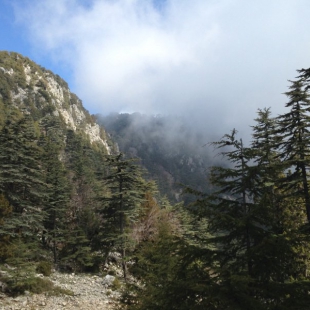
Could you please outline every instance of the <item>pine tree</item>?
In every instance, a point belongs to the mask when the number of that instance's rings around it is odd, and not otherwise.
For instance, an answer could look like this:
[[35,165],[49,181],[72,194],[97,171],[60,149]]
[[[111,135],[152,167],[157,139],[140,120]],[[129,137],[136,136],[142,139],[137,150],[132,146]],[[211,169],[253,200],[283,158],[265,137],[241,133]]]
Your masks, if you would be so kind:
[[75,271],[84,271],[88,267],[93,266],[93,258],[89,240],[86,235],[83,229],[78,226],[72,228],[65,231],[65,245],[62,249],[59,255],[60,259],[60,263],[62,267],[67,268],[71,268]]
[[44,214],[42,208],[44,200],[46,196],[46,185],[43,178],[40,160],[41,152],[40,148],[36,145],[37,136],[32,119],[29,115],[20,118],[13,108],[10,116],[6,122],[0,133],[0,190],[8,200],[13,209],[14,220],[15,230],[16,233],[29,234],[35,236],[42,228]]
[[[252,126],[253,130],[252,136],[253,140],[251,144],[253,160],[253,165],[252,169],[256,175],[256,179],[255,186],[257,195],[252,198],[260,204],[260,212],[266,227],[276,233],[280,233],[284,231],[283,222],[283,204],[281,204],[281,200],[284,196],[282,192],[279,188],[284,175],[284,168],[279,158],[277,147],[280,140],[276,133],[276,119],[271,117],[270,109],[266,109],[262,110],[258,110],[258,116],[255,120],[257,125]],[[266,221],[268,218],[268,224]]]
[[0,196],[0,262],[4,262],[8,257],[12,256],[12,249],[10,245],[10,243],[12,235],[14,236],[12,229],[9,224],[9,220],[12,214],[12,208],[9,203],[8,201],[2,193]]
[[290,287],[293,282],[300,283],[301,279],[305,276],[307,262],[307,244],[303,241],[303,237],[299,230],[305,218],[304,213],[300,206],[300,199],[291,194],[287,187],[283,187],[283,183],[287,180],[285,176],[286,162],[281,162],[278,148],[281,143],[281,137],[277,133],[276,122],[275,118],[271,118],[269,109],[259,110],[255,126],[253,126],[253,138],[252,147],[254,162],[253,168],[256,172],[256,181],[255,185],[258,195],[254,198],[258,205],[259,215],[264,226],[264,233],[259,243],[257,243],[253,249],[253,258],[255,262],[255,266],[254,275],[256,280],[263,284],[268,291],[262,290],[259,292],[264,300],[272,299],[274,303],[279,302],[287,288],[285,286]]
[[128,229],[137,216],[140,205],[143,200],[146,189],[144,180],[142,178],[141,168],[135,164],[133,159],[123,159],[123,153],[115,156],[111,155],[107,157],[107,161],[110,168],[109,174],[104,179],[104,183],[109,189],[105,196],[100,198],[102,202],[102,207],[98,210],[102,219],[103,237],[102,241],[108,251],[113,247],[120,251],[122,259],[122,267],[125,280],[127,277],[126,250],[128,248],[130,241],[128,238]]
[[[298,211],[298,200],[289,195],[284,195],[278,187],[283,167],[277,158],[273,121],[269,117],[268,111],[260,111],[254,131],[254,140],[251,148],[244,148],[242,141],[235,138],[236,130],[229,135],[225,135],[220,141],[212,144],[224,150],[220,153],[226,161],[225,167],[218,166],[211,169],[211,181],[216,190],[211,196],[196,192],[199,196],[192,208],[200,218],[206,218],[207,224],[205,228],[214,235],[205,240],[206,244],[213,245],[213,247],[204,249],[198,242],[192,247],[188,247],[190,255],[181,256],[180,261],[187,262],[185,270],[196,260],[200,261],[201,273],[207,269],[210,274],[203,274],[208,287],[204,286],[205,294],[195,292],[200,299],[200,305],[189,292],[187,301],[193,309],[271,309],[286,309],[287,305],[293,305],[304,309],[305,300],[309,299],[306,293],[310,283],[305,279],[307,260],[307,245],[298,231],[302,217]],[[192,291],[195,284],[191,283],[184,286],[183,290]],[[181,284],[184,274],[179,272],[176,274]],[[172,293],[173,287],[166,287],[166,291]],[[304,294],[303,300],[299,299]],[[303,285],[304,289],[300,290]]]
[[99,221],[95,213],[98,202],[95,198],[97,191],[101,191],[96,175],[97,170],[105,170],[103,162],[102,152],[93,148],[88,141],[83,138],[84,137],[68,129],[66,140],[66,154],[65,161],[69,171],[68,178],[71,185],[71,190],[70,203],[67,212],[67,225],[66,240],[61,255],[61,261],[69,265],[73,268],[81,270],[84,268],[88,269],[93,263],[94,257],[90,250],[98,251],[98,245]]
[[49,135],[41,142],[44,150],[43,161],[44,159],[45,181],[48,187],[47,196],[45,201],[44,210],[46,215],[44,221],[44,231],[42,237],[43,245],[44,245],[52,249],[54,259],[54,263],[57,264],[58,260],[59,244],[65,244],[65,234],[68,228],[66,216],[68,211],[69,201],[70,195],[68,183],[66,176],[66,171],[59,159],[58,155],[60,150],[59,146],[52,142],[51,141]]
[[[216,233],[218,236],[215,240],[221,244],[221,249],[219,255],[223,255],[223,259],[221,268],[228,268],[233,272],[245,272],[249,277],[252,273],[253,262],[250,255],[251,249],[256,239],[262,232],[261,225],[256,216],[256,204],[252,197],[256,195],[255,182],[255,174],[252,174],[249,164],[252,158],[251,150],[243,146],[242,140],[236,140],[236,130],[233,130],[231,134],[226,134],[219,142],[211,143],[218,148],[227,148],[221,153],[232,167],[224,167],[216,166],[211,168],[211,182],[218,189],[209,197],[210,203],[210,216],[209,220],[211,233]],[[232,151],[226,150],[228,147],[233,147]]]
[[[286,169],[294,169],[293,173],[288,174],[283,183],[283,188],[296,197],[301,197],[304,201],[305,208],[308,222],[310,222],[310,200],[309,187],[307,177],[307,170],[310,164],[309,160],[310,150],[310,133],[309,129],[310,123],[309,113],[310,109],[310,101],[306,86],[302,78],[295,81],[291,81],[290,91],[284,93],[290,98],[285,107],[290,108],[290,111],[282,115],[277,118],[277,136],[282,140],[278,143],[279,155],[285,165]],[[299,184],[302,184],[302,189],[300,188]]]

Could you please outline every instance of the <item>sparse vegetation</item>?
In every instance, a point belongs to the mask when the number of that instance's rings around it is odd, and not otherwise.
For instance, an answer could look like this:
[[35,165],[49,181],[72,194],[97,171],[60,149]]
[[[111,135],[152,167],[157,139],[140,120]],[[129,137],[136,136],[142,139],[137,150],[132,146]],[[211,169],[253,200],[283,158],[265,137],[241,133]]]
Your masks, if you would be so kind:
[[54,285],[52,281],[48,279],[35,276],[27,276],[29,277],[24,277],[17,279],[14,277],[1,277],[1,282],[5,283],[5,292],[10,296],[16,296],[24,294],[27,291],[31,293],[38,294],[45,293],[51,296],[66,295],[72,296],[73,292],[69,290],[60,288],[60,287]]
[[36,272],[45,276],[50,276],[52,271],[52,264],[50,262],[46,261],[43,261],[39,262],[36,268]]

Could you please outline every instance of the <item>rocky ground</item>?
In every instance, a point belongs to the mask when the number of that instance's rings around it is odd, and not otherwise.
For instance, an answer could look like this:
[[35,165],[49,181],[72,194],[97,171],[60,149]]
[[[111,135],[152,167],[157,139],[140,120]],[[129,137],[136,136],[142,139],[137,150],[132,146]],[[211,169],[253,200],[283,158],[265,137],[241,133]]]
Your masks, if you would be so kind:
[[68,295],[54,296],[50,296],[46,294],[32,294],[28,292],[24,295],[13,298],[14,297],[8,297],[0,292],[0,310],[35,310],[39,309],[54,310],[67,309],[100,310],[117,309],[118,301],[120,297],[120,293],[116,290],[113,284],[115,277],[110,275],[102,276],[94,275],[66,274],[55,272],[48,278],[56,285],[73,292],[72,296]]

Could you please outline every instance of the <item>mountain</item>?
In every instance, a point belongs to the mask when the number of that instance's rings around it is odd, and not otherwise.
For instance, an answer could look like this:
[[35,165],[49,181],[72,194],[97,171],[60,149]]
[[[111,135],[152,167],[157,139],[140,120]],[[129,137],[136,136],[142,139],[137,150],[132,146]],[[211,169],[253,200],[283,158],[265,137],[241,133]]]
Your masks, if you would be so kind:
[[205,142],[202,135],[194,131],[181,120],[174,117],[152,116],[143,115],[138,113],[130,114],[114,114],[104,117],[99,115],[95,117],[89,114],[83,106],[82,101],[70,91],[68,85],[63,79],[19,54],[2,51],[0,55],[0,126],[4,124],[8,107],[14,107],[23,113],[30,115],[37,126],[47,128],[57,120],[60,124],[62,139],[66,140],[67,133],[71,132],[89,142],[92,148],[101,149],[106,155],[117,151],[117,146],[110,137],[116,141],[120,150],[129,156],[140,158],[143,166],[147,169],[152,179],[156,180],[160,191],[172,201],[181,201],[182,185],[205,191],[209,188],[206,178],[206,170],[210,165],[211,159],[203,145]]
[[207,170],[213,160],[208,152],[208,149],[204,146],[206,142],[203,135],[192,128],[181,119],[173,116],[149,115],[144,115],[139,113],[127,114],[129,113],[118,114],[114,113],[107,116],[97,115],[98,122],[103,125],[117,143],[120,150],[132,157],[137,157],[141,159],[141,163],[148,171],[152,179],[156,180],[162,194],[166,195],[170,200],[176,202],[187,198],[181,195],[185,185],[198,190],[206,192],[209,188],[209,184],[207,178]]
[[106,153],[111,153],[111,148],[113,145],[106,135],[104,129],[97,124],[93,116],[90,115],[83,106],[81,101],[75,94],[70,92],[68,85],[63,79],[19,54],[2,51],[0,55],[0,125],[4,123],[6,107],[14,106],[24,113],[30,114],[35,122],[41,123],[49,118],[57,117],[65,128],[73,130],[74,132],[85,136],[89,139],[90,143],[104,149]]
[[82,101],[68,88],[68,84],[61,78],[18,53],[2,51],[0,55],[0,223],[0,264],[6,262],[18,266],[21,262],[47,260],[52,261],[59,267],[80,270],[94,265],[93,249],[98,249],[104,237],[98,237],[98,233],[102,228],[103,222],[108,220],[102,216],[105,205],[104,200],[106,196],[111,196],[111,192],[104,183],[104,178],[116,168],[107,162],[107,158],[114,157],[116,146],[103,129],[82,105]]
[[170,222],[178,223],[172,213],[172,208],[167,199],[161,198],[154,182],[145,179],[140,165],[119,153],[118,147],[103,127],[96,122],[96,118],[88,113],[77,96],[72,93],[63,79],[18,53],[1,51],[0,58],[0,266],[7,264],[15,268],[4,271],[9,273],[9,278],[0,272],[0,284],[5,283],[5,292],[11,295],[17,295],[29,289],[29,281],[39,288],[38,278],[29,278],[36,267],[45,272],[53,266],[59,270],[76,271],[89,271],[110,270],[107,264],[111,252],[119,257],[124,278],[126,278],[128,253],[133,253],[138,243],[149,238],[153,238],[156,233],[159,222]]

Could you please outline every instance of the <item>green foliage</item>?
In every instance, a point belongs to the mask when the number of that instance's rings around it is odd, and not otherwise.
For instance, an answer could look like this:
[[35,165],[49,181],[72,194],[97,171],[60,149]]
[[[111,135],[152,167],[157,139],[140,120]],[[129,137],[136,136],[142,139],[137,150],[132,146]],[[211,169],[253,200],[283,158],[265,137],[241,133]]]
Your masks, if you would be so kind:
[[50,262],[46,261],[42,261],[37,265],[36,270],[37,272],[44,275],[45,276],[50,276],[52,271],[52,266]]
[[32,276],[17,278],[8,277],[4,277],[0,278],[1,281],[6,284],[5,293],[11,296],[15,297],[23,294],[27,291],[36,294],[40,294],[44,293],[53,296],[66,295],[73,296],[73,292],[69,290],[63,289],[57,286],[55,286],[51,280],[44,278]]
[[15,229],[25,234],[34,234],[36,229],[40,229],[43,217],[43,213],[40,208],[45,194],[46,186],[42,177],[42,173],[39,160],[41,152],[36,143],[37,137],[35,131],[34,124],[30,116],[26,116],[19,119],[17,114],[13,109],[10,118],[0,132],[0,142],[1,146],[0,153],[0,190],[6,197],[13,208],[15,223]]
[[106,156],[109,167],[109,174],[102,180],[109,191],[97,199],[102,202],[102,206],[99,207],[97,211],[102,220],[104,233],[100,243],[107,253],[114,247],[121,253],[124,278],[126,279],[127,272],[126,257],[126,251],[130,246],[131,241],[129,237],[128,230],[136,219],[147,188],[145,182],[142,178],[142,172],[140,167],[134,163],[133,159],[127,160],[122,158],[124,154],[120,154],[115,156]]
[[121,289],[122,285],[119,279],[117,278],[115,278],[112,283],[111,285],[111,289],[114,291],[119,291]]
[[[305,172],[308,166],[310,144],[308,131],[310,110],[308,96],[310,69],[308,75],[292,83],[291,90],[287,94],[290,100],[287,105],[291,111],[276,118],[271,118],[269,109],[259,110],[256,124],[253,128],[253,141],[250,147],[244,147],[241,139],[236,139],[236,129],[211,145],[220,149],[220,153],[226,162],[226,166],[215,166],[211,168],[210,180],[215,190],[211,195],[194,190],[186,190],[197,196],[197,200],[188,207],[194,217],[192,224],[197,225],[202,222],[201,229],[194,229],[190,224],[184,232],[181,242],[172,244],[166,236],[163,240],[157,239],[140,246],[136,263],[132,268],[132,272],[143,281],[142,287],[131,285],[124,297],[129,305],[129,309],[302,309],[308,309],[310,283],[308,275],[309,257],[308,230],[304,227],[308,205],[308,176]],[[163,243],[168,245],[169,251],[165,250]],[[295,169],[291,173],[287,169]]]
[[91,251],[90,242],[85,234],[81,228],[78,228],[74,230],[68,230],[65,236],[65,245],[59,254],[60,261],[59,263],[61,269],[70,269],[76,272],[84,271],[95,265],[94,264],[95,257]]
[[[208,192],[209,183],[205,182],[204,170],[205,162],[201,152],[193,157],[192,148],[197,149],[197,142],[189,146],[182,142],[200,140],[178,123],[175,128],[171,118],[145,117],[138,115],[117,115],[108,126],[117,137],[121,148],[130,150],[131,154],[143,158],[143,164],[149,168],[152,175],[160,181],[159,188],[164,189],[172,199],[179,189],[173,182],[190,183],[196,187],[185,191],[196,198],[184,209],[181,204],[173,207],[157,194],[157,186],[144,180],[145,174],[136,162],[121,155],[107,155],[103,147],[90,142],[82,128],[87,124],[94,125],[94,118],[81,108],[86,114],[76,131],[68,129],[61,115],[57,116],[54,96],[49,90],[47,79],[54,74],[16,53],[0,52],[0,263],[11,264],[10,277],[1,276],[0,281],[7,284],[7,293],[15,296],[27,290],[34,293],[62,294],[70,292],[55,288],[48,280],[30,276],[34,270],[48,276],[51,272],[52,260],[56,267],[76,271],[99,271],[110,251],[119,251],[124,275],[126,281],[123,298],[128,309],[226,309],[262,309],[267,310],[308,309],[310,300],[309,261],[309,223],[310,205],[308,177],[310,152],[309,111],[310,69],[300,71],[300,75],[287,92],[289,112],[273,118],[269,109],[259,110],[253,129],[253,140],[247,148],[234,130],[212,145],[218,149],[226,163],[210,168],[210,182],[214,191]],[[69,91],[66,82],[55,76],[64,94],[63,108],[81,107],[81,101]],[[167,134],[177,128],[183,138],[173,142],[175,137]],[[124,289],[122,283],[116,278],[112,286],[114,290]],[[131,283],[129,273],[140,281]],[[135,122],[139,119],[145,119],[137,128]],[[21,87],[26,95],[17,97]],[[73,112],[73,116],[76,120],[79,116]],[[26,80],[25,71],[31,78]],[[132,134],[138,128],[138,134]]]
[[15,267],[18,272],[22,269],[25,273],[28,270],[32,270],[33,263],[39,260],[41,260],[45,253],[39,245],[39,240],[32,236],[30,237],[19,237],[11,238],[11,255],[6,259],[6,263],[10,265]]
[[38,277],[30,277],[28,278],[24,278],[16,280],[17,279],[8,279],[6,282],[7,286],[7,293],[9,293],[9,295],[15,296],[23,294],[26,290],[33,293],[38,294],[45,292],[50,291],[53,289],[53,284],[50,280]]
[[[277,129],[276,133],[279,138],[279,142],[277,146],[279,151],[279,157],[284,160],[282,164],[287,168],[285,169],[294,168],[293,172],[287,176],[282,187],[287,191],[291,193],[296,197],[297,195],[303,198],[308,222],[310,222],[310,198],[307,171],[310,165],[309,159],[310,153],[310,130],[309,132],[310,121],[309,117],[310,103],[308,89],[303,80],[304,79],[299,79],[291,82],[290,91],[284,93],[288,96],[289,100],[286,105],[286,107],[290,108],[290,111],[277,117]],[[300,185],[302,185],[302,190],[300,190]]]
[[[102,157],[104,147],[92,147],[85,133],[69,131],[61,115],[57,116],[54,96],[50,91],[47,77],[54,77],[51,72],[35,64],[30,60],[15,53],[0,52],[0,59],[0,95],[0,183],[1,205],[0,250],[1,262],[6,261],[17,266],[25,266],[33,260],[40,260],[50,256],[47,250],[52,252],[56,268],[59,260],[68,258],[74,269],[99,268],[98,255],[92,255],[91,251],[96,247],[94,241],[98,231],[98,219],[94,210],[98,203],[95,199],[96,193],[100,188],[96,172],[106,170]],[[69,91],[68,86],[60,77],[56,76],[65,98],[64,107],[75,104],[85,112],[87,117],[86,122],[90,120],[93,125],[94,121],[81,105],[81,101]],[[11,94],[19,92],[21,87],[23,95],[13,101]]]
[[210,265],[212,262],[212,253],[207,249],[203,249],[189,244],[184,239],[173,235],[170,222],[160,221],[158,233],[154,239],[140,243],[136,253],[136,258],[135,263],[130,270],[142,283],[141,285],[128,284],[123,296],[123,302],[131,309],[217,309],[211,305],[216,304],[217,298],[215,284],[210,273]]
[[59,246],[65,241],[65,233],[67,230],[66,223],[66,216],[69,204],[70,195],[68,182],[65,169],[63,165],[58,158],[58,145],[54,144],[48,137],[45,142],[41,141],[43,145],[45,153],[44,154],[44,166],[46,174],[45,181],[48,186],[45,203],[43,209],[45,213],[45,217],[43,221],[44,229],[42,239],[44,246],[52,250],[55,264],[58,262],[58,258]]
[[12,230],[9,223],[10,218],[12,215],[12,208],[9,203],[9,202],[2,193],[0,196],[0,262],[4,262],[8,257],[12,256],[12,251],[11,238]]

